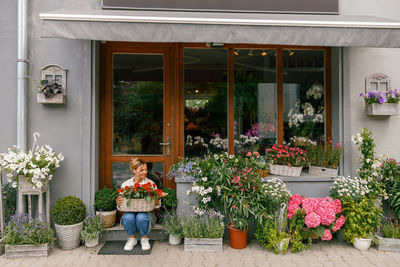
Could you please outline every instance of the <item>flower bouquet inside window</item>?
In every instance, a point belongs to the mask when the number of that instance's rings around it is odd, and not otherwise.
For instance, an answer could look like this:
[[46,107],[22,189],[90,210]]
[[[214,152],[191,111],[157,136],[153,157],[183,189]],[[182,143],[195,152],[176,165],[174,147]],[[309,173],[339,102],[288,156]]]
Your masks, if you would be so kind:
[[130,212],[148,212],[153,210],[156,206],[156,201],[159,200],[162,194],[162,190],[156,188],[155,184],[148,183],[142,184],[135,183],[134,186],[126,186],[123,188],[119,188],[118,191],[123,199],[122,204],[117,207],[119,211]]
[[306,156],[307,152],[297,147],[291,147],[279,145],[280,146],[272,145],[271,149],[267,149],[267,153],[266,155],[267,159],[271,162],[270,169],[271,174],[279,175],[294,176],[300,176],[301,172],[303,166],[306,166],[308,160]]

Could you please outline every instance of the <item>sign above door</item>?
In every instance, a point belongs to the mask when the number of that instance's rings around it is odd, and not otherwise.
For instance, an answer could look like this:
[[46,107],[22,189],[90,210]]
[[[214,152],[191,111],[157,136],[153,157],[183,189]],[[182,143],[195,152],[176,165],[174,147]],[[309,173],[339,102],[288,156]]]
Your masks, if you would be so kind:
[[125,9],[148,10],[159,10],[182,11],[208,11],[227,12],[272,13],[301,13],[332,14],[339,14],[339,0],[278,0],[249,0],[245,1],[239,0],[169,0],[168,1],[162,0],[102,0],[102,6],[105,9]]

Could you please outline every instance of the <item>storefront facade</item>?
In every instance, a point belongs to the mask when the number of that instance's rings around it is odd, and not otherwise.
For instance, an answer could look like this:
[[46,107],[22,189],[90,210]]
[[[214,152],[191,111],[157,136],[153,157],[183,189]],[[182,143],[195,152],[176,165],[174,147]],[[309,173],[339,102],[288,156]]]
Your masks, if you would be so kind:
[[[99,1],[65,1],[61,4],[43,0],[32,3],[28,6],[29,29],[28,39],[29,75],[27,93],[27,132],[29,148],[32,133],[37,131],[41,133],[40,144],[50,144],[66,158],[52,183],[53,196],[52,203],[59,197],[72,194],[80,197],[90,206],[98,186],[110,186],[130,177],[127,162],[134,154],[153,163],[153,172],[164,177],[165,186],[174,186],[165,176],[166,171],[179,157],[200,155],[209,152],[241,153],[254,143],[260,151],[271,143],[286,144],[292,136],[306,135],[315,140],[324,141],[331,139],[344,144],[345,153],[341,168],[341,174],[354,174],[357,167],[357,152],[350,142],[350,137],[363,127],[373,129],[379,152],[384,152],[395,158],[400,156],[396,148],[400,143],[394,136],[400,127],[397,116],[377,119],[364,115],[362,99],[358,95],[365,90],[364,79],[374,73],[384,73],[392,78],[392,88],[400,88],[400,72],[396,66],[400,56],[400,16],[393,11],[400,7],[396,1],[388,1],[382,10],[376,10],[372,4],[363,4],[363,8],[356,7],[354,1],[341,1],[339,6],[331,5],[329,12],[313,11],[319,14],[291,14],[290,9],[277,14],[261,13],[248,13],[210,12],[114,10],[104,9]],[[68,69],[66,103],[61,105],[45,105],[36,103],[35,83],[40,79],[41,67],[55,63]],[[7,67],[0,74],[3,78],[1,106],[4,115],[0,118],[5,131],[0,143],[1,152],[16,143],[16,116],[13,112],[19,96],[11,88],[15,88],[16,80],[15,68]],[[2,30],[3,48],[1,54],[6,66],[15,66],[16,50],[16,18],[17,2],[5,1],[3,9],[6,28]],[[364,18],[368,14],[382,18]]]

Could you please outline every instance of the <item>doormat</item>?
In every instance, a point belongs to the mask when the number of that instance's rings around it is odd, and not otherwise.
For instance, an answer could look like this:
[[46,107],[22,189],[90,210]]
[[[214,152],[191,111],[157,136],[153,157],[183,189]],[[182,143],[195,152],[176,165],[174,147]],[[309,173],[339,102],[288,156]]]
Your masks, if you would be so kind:
[[140,242],[130,251],[125,251],[124,248],[126,241],[106,241],[105,243],[98,253],[98,255],[150,255],[153,247],[154,241],[155,240],[150,240],[150,249],[148,250],[142,250],[141,247]]

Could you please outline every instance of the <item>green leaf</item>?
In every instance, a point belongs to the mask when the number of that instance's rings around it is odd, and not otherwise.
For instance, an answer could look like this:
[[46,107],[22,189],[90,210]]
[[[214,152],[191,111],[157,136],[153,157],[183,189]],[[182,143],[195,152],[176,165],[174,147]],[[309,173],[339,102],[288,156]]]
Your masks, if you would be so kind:
[[317,235],[321,237],[323,236],[325,232],[325,228],[323,226],[319,225],[319,226],[315,228],[316,229],[312,231]]

